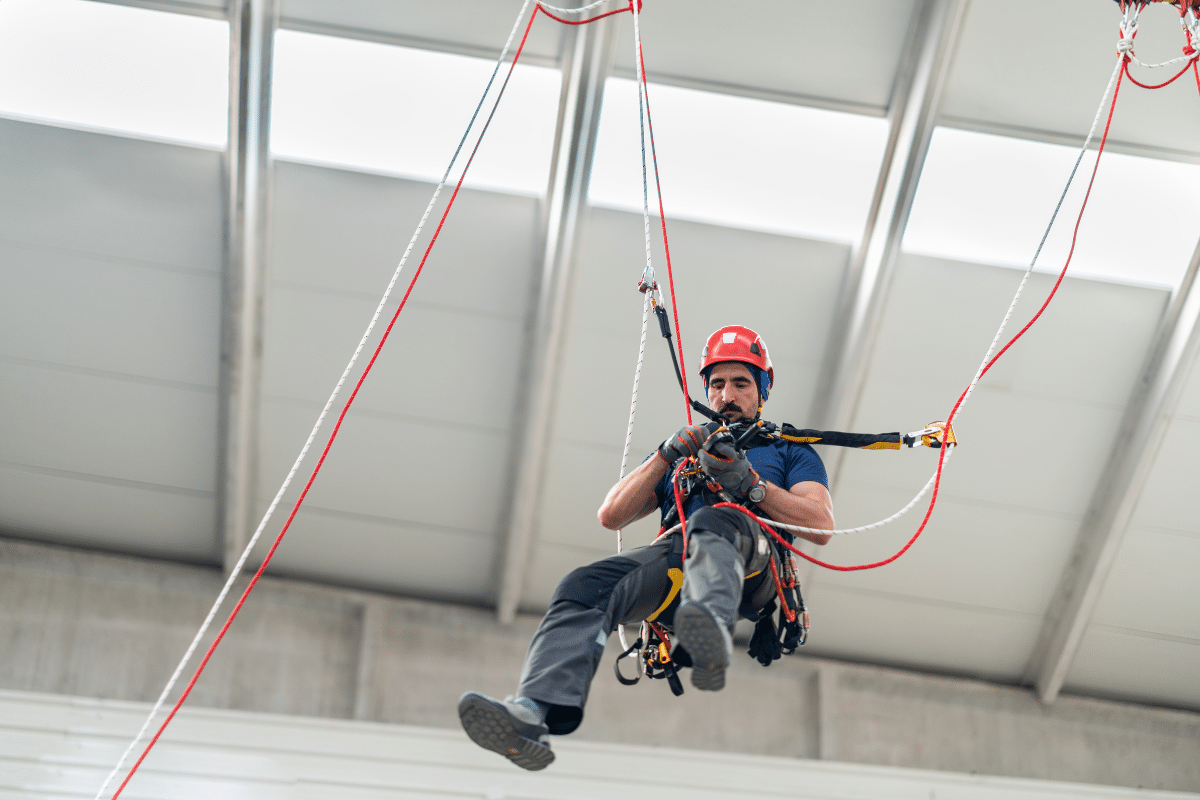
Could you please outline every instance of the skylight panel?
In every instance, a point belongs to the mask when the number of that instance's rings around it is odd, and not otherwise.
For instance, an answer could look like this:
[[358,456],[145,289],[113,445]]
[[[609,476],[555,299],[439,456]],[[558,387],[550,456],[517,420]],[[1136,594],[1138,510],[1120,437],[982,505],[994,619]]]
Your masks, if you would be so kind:
[[[905,251],[973,262],[1027,268],[1077,156],[1076,148],[938,127],[933,137],[902,246]],[[1068,274],[1137,284],[1177,287],[1200,237],[1200,220],[1181,211],[1200,203],[1200,166],[1121,154],[1105,152],[1079,233],[1078,244]],[[1071,235],[1095,160],[1094,150],[1086,156],[1036,268],[1042,271],[1060,271],[1069,251]]]
[[[862,236],[887,137],[886,119],[660,85],[648,87],[667,217],[850,243]],[[604,207],[640,211],[643,205],[638,116],[637,84],[629,79],[608,78],[589,192],[589,202]],[[651,209],[657,209],[651,172]]]
[[[275,39],[271,148],[277,157],[398,175],[429,181],[440,180],[495,66],[493,61],[451,54],[285,30],[279,30]],[[546,191],[557,118],[561,73],[556,69],[518,64],[466,181],[466,185],[500,191],[539,196]],[[485,106],[451,177],[457,180],[490,108]],[[504,77],[506,66],[499,73],[489,98],[493,98]]]
[[82,0],[5,0],[0,3],[0,116],[223,148],[227,139],[229,63],[229,25],[223,21]]

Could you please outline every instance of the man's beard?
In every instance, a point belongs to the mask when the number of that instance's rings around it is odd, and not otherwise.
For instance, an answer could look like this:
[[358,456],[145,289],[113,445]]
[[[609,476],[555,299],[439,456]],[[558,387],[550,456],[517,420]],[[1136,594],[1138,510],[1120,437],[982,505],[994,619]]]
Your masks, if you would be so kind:
[[735,402],[730,402],[720,409],[720,413],[726,416],[732,416],[729,412],[735,412],[743,417],[745,413]]

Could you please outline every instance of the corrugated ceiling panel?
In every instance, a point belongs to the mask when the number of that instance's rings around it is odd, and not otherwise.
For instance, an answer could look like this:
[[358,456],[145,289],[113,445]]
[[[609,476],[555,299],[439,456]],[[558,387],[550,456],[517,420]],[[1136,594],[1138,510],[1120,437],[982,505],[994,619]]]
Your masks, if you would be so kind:
[[[1120,15],[1115,3],[1074,0],[1047,3],[1042,0],[1015,0],[1003,3],[970,3],[940,112],[945,116],[1066,134],[1083,140],[1117,59],[1115,49]],[[1197,153],[1195,131],[1200,119],[1194,81],[1181,80],[1161,90],[1148,93],[1124,81],[1111,133],[1115,140]],[[1153,4],[1142,13],[1137,52],[1150,63],[1179,57],[1183,41],[1177,10],[1166,4]],[[1168,70],[1134,70],[1141,81],[1158,83],[1170,77]]]
[[[1070,279],[1042,319],[985,378],[958,421],[960,442],[943,481],[940,505],[922,539],[895,566],[855,573],[812,572],[814,612],[840,620],[829,638],[814,639],[813,651],[943,669],[952,664],[969,673],[1007,680],[1018,680],[1066,562],[1165,302],[1165,291]],[[977,367],[1021,275],[1017,271],[903,255],[884,316],[881,336],[855,428],[865,430],[913,430],[932,419],[944,418]],[[934,452],[849,453],[835,499],[841,526],[861,525],[892,514],[914,496],[934,470]],[[897,551],[917,527],[924,504],[889,529],[840,537],[822,549],[822,557],[839,565],[876,561]],[[1052,278],[1037,274],[1013,319],[1014,333],[1045,295]],[[908,632],[888,638],[875,635],[878,619],[890,619]]]
[[[408,303],[359,397],[293,531],[273,564],[279,571],[334,582],[447,598],[487,601],[494,585],[492,567],[507,481],[503,468],[511,457],[511,431],[540,214],[536,199],[463,191]],[[262,510],[278,487],[361,336],[434,188],[424,183],[282,162],[276,168],[270,293],[266,339],[265,396],[259,493]],[[408,262],[389,307],[388,317],[416,269],[437,218],[431,220]],[[385,316],[358,365],[364,366],[387,321]],[[322,446],[334,421],[330,418],[317,442]],[[335,414],[348,397],[352,382],[343,389]],[[302,474],[305,478],[315,462],[315,451]]]
[[[780,0],[732,5],[714,0],[658,0],[645,6],[639,21],[649,79],[674,77],[843,102],[881,110],[886,109],[915,3],[911,0],[874,4],[868,14],[840,13],[836,7],[810,0],[786,2]],[[617,68],[633,75],[634,69],[632,20],[622,16],[617,55]]]
[[1200,519],[1195,498],[1197,475],[1196,454],[1200,441],[1200,371],[1194,369],[1167,432],[1084,639],[1067,676],[1066,687],[1069,691],[1127,696],[1193,708],[1200,708],[1200,584],[1196,580],[1196,565],[1200,563]]
[[216,398],[221,258],[220,156],[215,152],[0,120],[0,170],[6,177],[0,197],[0,363],[3,372],[5,497],[0,525],[27,535],[192,560],[215,557],[213,494],[216,470]]
[[[635,288],[645,262],[641,215],[593,208],[581,249],[559,395],[544,505],[525,606],[544,609],[558,580],[572,567],[614,553],[614,535],[598,525],[594,513],[619,472],[640,333],[642,298]],[[694,397],[703,400],[703,388],[696,373],[698,354],[710,332],[724,324],[751,324],[769,345],[776,373],[776,387],[764,412],[765,418],[803,425],[811,403],[813,375],[819,367],[849,248],[840,245],[692,223],[668,221],[689,385]],[[657,322],[650,319],[630,467],[685,422],[683,402]],[[654,515],[626,531],[628,547],[648,543],[658,527]],[[660,250],[655,262],[659,283],[666,287],[667,277]]]

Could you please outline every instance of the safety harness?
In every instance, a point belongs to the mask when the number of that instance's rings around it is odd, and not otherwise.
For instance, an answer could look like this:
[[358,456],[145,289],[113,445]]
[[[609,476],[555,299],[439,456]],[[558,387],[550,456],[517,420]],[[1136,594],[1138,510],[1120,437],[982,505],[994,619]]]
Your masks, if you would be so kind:
[[[684,692],[677,670],[692,664],[685,650],[672,646],[668,631],[657,618],[675,602],[682,586],[686,535],[680,518],[689,502],[699,496],[705,505],[734,504],[753,512],[758,508],[752,503],[738,500],[704,473],[696,456],[680,460],[671,470],[671,489],[676,499],[663,517],[658,538],[679,534],[668,553],[668,574],[671,584],[660,606],[645,620],[640,637],[618,656],[613,668],[620,684],[635,685],[643,674],[652,679],[666,679],[676,697]],[[745,590],[739,613],[756,624],[749,643],[748,654],[764,666],[794,651],[806,642],[811,618],[801,594],[795,557],[772,537],[762,537],[770,553],[765,567],[744,576],[747,581],[757,578],[757,583]],[[711,437],[726,437],[741,451],[781,441],[803,444],[816,443],[863,449],[898,449],[919,444],[936,448],[955,441],[938,423],[916,433],[860,434],[811,430],[759,419],[725,425],[714,421],[703,426]],[[631,679],[620,672],[620,661],[641,651],[641,673]],[[793,537],[786,531],[779,535],[790,543]]]
[[[705,505],[733,505],[754,515],[757,505],[734,497],[705,473],[695,455],[672,465],[671,488],[675,500],[663,517],[657,540],[680,533],[669,549],[668,562],[669,591],[658,608],[642,623],[641,635],[616,658],[613,671],[622,685],[635,685],[643,675],[652,679],[665,679],[676,697],[684,693],[677,669],[692,666],[686,650],[672,645],[669,631],[657,618],[676,602],[683,583],[683,563],[687,548],[685,507],[697,495]],[[922,430],[907,434],[898,433],[866,434],[798,428],[786,423],[778,425],[755,416],[754,420],[734,422],[689,396],[674,344],[670,322],[653,270],[647,267],[637,287],[648,298],[669,351],[676,378],[690,408],[712,421],[703,426],[710,436],[726,437],[739,452],[781,441],[799,444],[817,444],[872,450],[895,450],[920,445],[933,448],[957,444],[952,429],[940,422],[931,423]],[[745,576],[747,581],[757,578],[757,584],[744,591],[739,614],[755,622],[747,653],[765,667],[785,655],[789,655],[806,642],[811,620],[800,590],[797,563],[791,551],[792,534],[773,530],[774,537],[762,537],[770,554],[765,566]],[[621,661],[640,652],[639,674],[629,679],[620,670]]]

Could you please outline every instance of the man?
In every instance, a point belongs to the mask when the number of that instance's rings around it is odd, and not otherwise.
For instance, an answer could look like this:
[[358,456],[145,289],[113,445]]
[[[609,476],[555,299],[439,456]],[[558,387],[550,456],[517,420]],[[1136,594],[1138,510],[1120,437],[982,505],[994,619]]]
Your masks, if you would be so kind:
[[[672,555],[682,556],[682,535],[663,536],[652,544],[576,569],[563,579],[531,643],[516,695],[502,702],[471,691],[461,698],[458,711],[465,731],[480,746],[503,755],[525,770],[545,769],[555,758],[546,741],[547,734],[563,735],[574,731],[581,721],[590,683],[603,655],[605,640],[618,624],[651,619],[670,628],[692,661],[692,683],[698,690],[721,690],[732,653],[732,631],[740,610],[747,617],[766,605],[761,588],[772,590],[766,569],[771,547],[760,527],[744,514],[729,508],[711,508],[721,497],[699,490],[686,501],[687,551],[681,585],[669,566]],[[671,476],[682,460],[696,456],[707,483],[716,483],[739,504],[754,506],[767,519],[828,531],[835,526],[824,466],[812,447],[778,440],[738,452],[728,432],[715,432],[717,424],[685,426],[610,490],[597,514],[602,526],[617,530],[659,509],[666,521],[676,506]],[[731,325],[713,333],[702,353],[700,369],[710,407],[734,423],[756,421],[773,384],[773,369],[763,340],[749,328]],[[829,534],[804,534],[807,540],[824,545]]]

